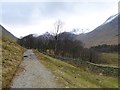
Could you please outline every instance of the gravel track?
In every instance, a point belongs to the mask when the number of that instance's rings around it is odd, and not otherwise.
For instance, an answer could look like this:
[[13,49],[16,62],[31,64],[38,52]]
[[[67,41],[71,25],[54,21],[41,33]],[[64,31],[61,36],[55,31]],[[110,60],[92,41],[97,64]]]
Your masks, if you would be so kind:
[[10,87],[13,88],[60,88],[60,86],[58,84],[57,82],[56,84],[55,77],[48,69],[43,66],[45,65],[42,65],[35,55],[32,50],[27,50],[24,54],[24,59],[21,64],[14,78],[13,79],[12,83]]

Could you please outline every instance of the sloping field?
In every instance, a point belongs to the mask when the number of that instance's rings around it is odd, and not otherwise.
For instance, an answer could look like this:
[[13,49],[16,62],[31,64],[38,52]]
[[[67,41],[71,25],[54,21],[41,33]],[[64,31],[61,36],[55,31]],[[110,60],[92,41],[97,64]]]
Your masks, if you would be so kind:
[[107,60],[105,61],[109,64],[108,65],[114,66],[118,66],[118,58],[119,56],[118,55],[120,54],[116,53],[103,53],[101,54],[104,60]]
[[34,51],[37,56],[39,59],[42,64],[43,62],[43,66],[44,65],[56,76],[56,80],[64,85],[63,87],[70,88],[118,88],[118,78],[107,76],[105,76],[101,74],[96,74],[89,71],[84,70],[83,68],[79,68],[72,65],[64,62],[57,59],[55,59],[46,55],[43,54],[37,51]]

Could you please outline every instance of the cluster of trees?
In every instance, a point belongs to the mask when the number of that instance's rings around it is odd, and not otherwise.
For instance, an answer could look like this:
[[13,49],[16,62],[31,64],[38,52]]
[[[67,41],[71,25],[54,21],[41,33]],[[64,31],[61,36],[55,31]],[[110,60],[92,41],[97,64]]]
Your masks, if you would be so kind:
[[96,63],[100,62],[100,57],[99,53],[98,53],[92,49],[88,49],[84,48],[82,42],[74,39],[75,36],[76,35],[71,33],[65,32],[56,35],[52,35],[48,32],[43,35],[41,35],[37,37],[32,34],[29,35],[22,38],[18,40],[18,42],[20,45],[25,47],[26,48],[30,49],[32,48],[37,49],[41,52],[43,52],[57,56],[64,57],[75,58],[73,59],[78,58],[79,58],[83,60],[91,62]]
[[67,32],[62,33],[57,36],[57,38],[56,40],[56,36],[52,35],[47,32],[48,33],[46,33],[43,35],[37,36],[39,37],[35,37],[33,36],[35,35],[31,34],[18,40],[18,42],[20,45],[25,47],[29,49],[31,48],[38,49],[40,51],[45,52],[56,55],[63,56],[71,57],[75,58],[79,57],[79,53],[82,51],[83,47],[82,42],[80,41],[74,40],[72,37],[72,35],[75,35],[73,34],[71,34]]
[[92,49],[99,52],[108,52],[106,53],[111,52],[118,52],[118,50],[120,46],[120,44],[116,45],[110,45],[102,44],[104,45],[100,45],[92,47],[90,48]]

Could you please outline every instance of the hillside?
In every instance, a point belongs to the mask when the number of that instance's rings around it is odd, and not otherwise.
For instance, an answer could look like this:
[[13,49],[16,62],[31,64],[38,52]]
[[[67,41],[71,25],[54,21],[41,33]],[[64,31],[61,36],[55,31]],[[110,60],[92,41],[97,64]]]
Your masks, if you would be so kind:
[[16,70],[22,59],[22,55],[24,51],[24,48],[23,48],[19,45],[16,43],[17,39],[15,36],[8,31],[2,26],[0,24],[0,58],[1,56],[0,63],[1,61],[0,65],[3,65],[0,67],[2,71],[1,73],[0,71],[0,81],[2,82],[2,86],[0,86],[1,89],[1,87],[4,88],[8,87],[11,81],[14,74],[15,74]]
[[81,35],[81,34],[76,37],[77,40],[81,40],[85,45],[85,47],[90,48],[88,47],[95,46],[105,44],[111,45],[118,44],[118,25],[120,25],[120,23],[118,23],[118,19],[119,21],[118,17],[120,16],[120,13],[119,15],[115,15],[110,17],[101,25],[97,27],[97,28],[90,32],[83,35]]
[[2,41],[0,37],[0,90],[2,86]]
[[2,26],[0,24],[0,37],[3,36],[1,37],[6,37],[14,41],[17,41],[17,37],[16,37],[8,31]]
[[0,39],[0,43],[2,43],[2,60],[1,58],[2,62],[2,88],[4,88],[8,87],[12,79],[12,78],[14,75],[17,69],[17,68],[22,60],[22,55],[24,51],[24,49],[19,45],[15,42],[7,38],[3,37],[1,42],[1,40]]

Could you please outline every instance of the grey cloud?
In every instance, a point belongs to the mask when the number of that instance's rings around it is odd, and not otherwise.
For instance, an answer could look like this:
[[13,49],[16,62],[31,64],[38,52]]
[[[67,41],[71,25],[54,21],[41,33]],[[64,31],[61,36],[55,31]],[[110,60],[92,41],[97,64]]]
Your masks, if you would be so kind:
[[56,2],[51,2],[41,3],[43,2],[37,3],[28,2],[24,3],[26,2],[22,3],[14,3],[10,2],[12,3],[2,3],[2,22],[5,23],[12,24],[10,23],[21,24],[25,24],[30,22],[30,17],[35,8],[38,8],[39,12],[41,12],[42,15],[40,17],[46,18],[46,17],[50,18],[48,17],[54,17],[54,18],[64,13],[67,14],[70,12],[72,12],[73,8],[72,3]]

